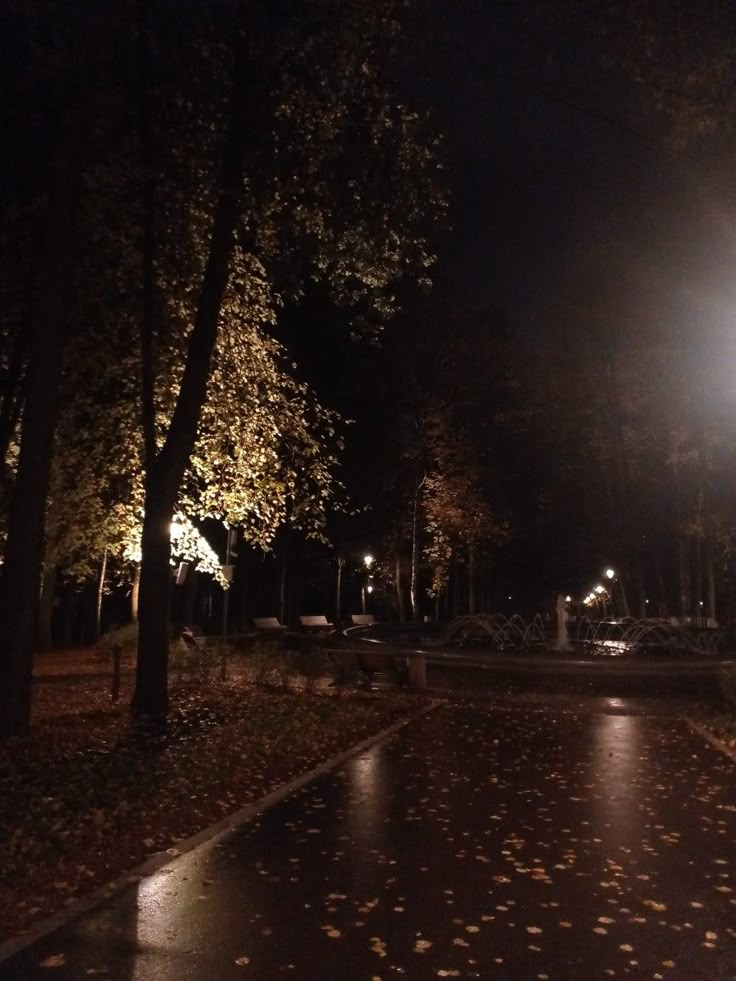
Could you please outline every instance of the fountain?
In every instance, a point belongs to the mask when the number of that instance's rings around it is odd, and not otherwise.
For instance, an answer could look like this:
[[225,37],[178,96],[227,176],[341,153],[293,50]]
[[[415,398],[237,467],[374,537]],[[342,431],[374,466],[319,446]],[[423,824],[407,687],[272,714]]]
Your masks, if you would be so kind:
[[565,598],[562,594],[558,594],[556,604],[557,626],[557,641],[554,649],[558,651],[568,651],[572,649],[569,639],[567,626],[568,612]]
[[557,596],[557,636],[548,637],[543,618],[538,613],[529,623],[517,614],[510,617],[500,614],[477,614],[460,616],[448,624],[442,636],[431,646],[531,653],[537,651],[571,652],[584,657],[616,657],[701,655],[714,656],[723,649],[724,631],[720,629],[699,630],[661,618],[629,618],[595,621],[583,616],[570,625],[564,597]]

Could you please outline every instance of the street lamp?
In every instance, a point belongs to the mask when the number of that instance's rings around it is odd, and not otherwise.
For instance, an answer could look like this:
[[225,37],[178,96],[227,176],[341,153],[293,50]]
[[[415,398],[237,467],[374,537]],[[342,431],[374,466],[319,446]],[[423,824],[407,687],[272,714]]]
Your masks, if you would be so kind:
[[604,574],[610,583],[609,588],[609,594],[611,606],[611,614],[615,616],[614,603],[614,581],[620,596],[623,616],[628,616],[628,607],[624,590],[623,584],[620,578],[612,567],[606,567]]
[[[366,615],[366,587],[368,593],[372,593],[374,587],[365,581],[361,590],[361,599],[362,613]],[[363,562],[368,576],[370,569],[374,562],[374,556],[369,553],[363,554]]]
[[594,590],[597,599],[602,607],[603,617],[605,617],[607,610],[606,606],[608,595],[606,588],[601,584],[597,584]]

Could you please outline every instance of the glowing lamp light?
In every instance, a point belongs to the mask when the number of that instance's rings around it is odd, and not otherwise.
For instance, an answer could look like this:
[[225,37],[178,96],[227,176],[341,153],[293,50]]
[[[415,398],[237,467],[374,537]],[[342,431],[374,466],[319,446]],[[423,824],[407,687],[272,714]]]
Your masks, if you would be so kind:
[[363,556],[363,561],[366,568],[370,568],[374,562],[374,555],[368,553]]
[[605,570],[605,576],[609,579],[613,579],[615,576],[615,571],[611,568],[610,567]]
[[572,601],[572,599],[570,595],[566,595],[565,598],[565,602],[569,602],[568,603]]
[[602,585],[598,584],[595,588],[595,593],[599,594],[599,595],[606,591],[605,590],[605,589]]
[[374,587],[372,585],[368,585],[367,587],[367,591],[369,594],[373,592]]

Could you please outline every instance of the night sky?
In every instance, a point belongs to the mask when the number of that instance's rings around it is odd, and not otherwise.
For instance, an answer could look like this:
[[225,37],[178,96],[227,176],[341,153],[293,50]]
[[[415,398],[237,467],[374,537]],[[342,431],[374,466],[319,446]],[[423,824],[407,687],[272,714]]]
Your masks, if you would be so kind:
[[722,192],[712,187],[699,148],[676,152],[668,141],[665,121],[646,107],[646,97],[619,70],[603,67],[603,49],[584,28],[556,32],[529,4],[493,4],[470,0],[452,7],[452,16],[437,3],[429,22],[434,34],[423,55],[416,92],[431,104],[446,138],[453,199],[452,231],[441,248],[440,270],[463,299],[479,306],[500,307],[513,324],[547,323],[550,311],[563,297],[580,296],[591,279],[604,278],[612,287],[618,304],[648,311],[652,320],[684,324],[706,320],[715,328],[728,326],[736,305],[731,273],[736,243],[731,209]]
[[[597,344],[616,348],[607,362],[633,366],[648,343],[664,366],[647,377],[665,392],[671,376],[684,390],[695,377],[698,423],[726,419],[736,410],[736,355],[734,263],[736,256],[736,200],[730,168],[730,134],[720,132],[678,148],[673,145],[671,121],[653,103],[648,87],[636,84],[599,23],[576,14],[599,6],[595,1],[521,0],[514,2],[419,0],[402,10],[400,58],[391,81],[402,101],[429,111],[444,142],[445,175],[450,201],[448,227],[434,233],[437,261],[430,274],[435,284],[429,299],[404,282],[397,288],[404,309],[395,322],[386,324],[382,347],[353,343],[346,326],[354,311],[338,310],[308,292],[326,288],[307,281],[303,306],[289,300],[275,329],[300,377],[312,384],[320,401],[357,423],[346,435],[347,449],[340,456],[340,475],[359,510],[367,514],[385,482],[378,464],[365,465],[389,444],[404,406],[375,393],[373,378],[396,374],[391,396],[402,384],[400,365],[410,365],[424,317],[430,330],[450,332],[467,347],[470,375],[479,329],[499,340],[498,375],[491,370],[483,392],[503,386],[502,371],[524,377],[513,412],[536,414],[535,428],[509,425],[505,434],[494,433],[494,413],[505,395],[484,405],[486,428],[473,433],[490,507],[527,536],[525,550],[502,557],[503,570],[539,564],[534,552],[560,555],[556,565],[540,569],[537,596],[561,585],[573,592],[589,569],[614,559],[603,553],[617,534],[597,519],[606,509],[612,525],[624,499],[639,493],[649,508],[665,483],[669,465],[661,449],[673,432],[670,418],[652,401],[656,437],[633,411],[633,430],[658,456],[642,482],[605,497],[602,485],[609,477],[605,434],[584,432],[578,417],[601,410],[600,393],[571,388],[572,399],[544,402],[544,373],[597,375],[607,368]],[[48,157],[41,145],[28,148],[19,139],[14,158],[16,179],[25,194]],[[564,473],[565,450],[555,436],[568,425],[568,446],[579,448],[577,484]],[[603,447],[585,492],[594,503],[581,521],[576,495],[586,478],[582,468]],[[663,564],[674,570],[670,547],[680,518],[671,515],[670,527],[661,533]],[[267,7],[269,18],[290,17],[302,8],[290,2]],[[24,47],[19,43],[7,71],[23,78]],[[398,473],[404,448],[394,446],[396,456],[384,455],[385,473]],[[374,525],[356,534],[379,541],[381,512],[373,508]],[[643,540],[638,526],[618,549],[622,554]],[[622,3],[621,36],[636,32]],[[688,398],[683,398],[678,423],[691,427]],[[473,407],[451,425],[474,427]],[[443,340],[434,337],[431,357],[444,358]],[[519,445],[505,456],[490,443],[513,442]],[[212,7],[191,4],[193,22]],[[390,525],[391,502],[384,502],[384,526]],[[433,394],[431,379],[424,389],[425,408]],[[726,478],[712,497],[731,492]],[[730,508],[720,507],[718,517],[732,522]],[[537,518],[550,539],[537,538]],[[730,439],[730,426],[720,426],[722,441]],[[40,124],[27,126],[29,133],[46,132]],[[179,28],[186,37],[185,3]]]

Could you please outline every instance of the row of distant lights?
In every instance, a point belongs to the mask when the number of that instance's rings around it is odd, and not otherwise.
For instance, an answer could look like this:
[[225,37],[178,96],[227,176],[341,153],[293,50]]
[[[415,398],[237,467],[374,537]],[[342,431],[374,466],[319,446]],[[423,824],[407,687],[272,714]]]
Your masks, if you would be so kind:
[[[369,572],[375,560],[373,555],[367,552],[363,557],[363,562],[368,573]],[[374,588],[371,582],[369,582],[366,587],[366,591],[370,594],[372,593]]]
[[[599,601],[604,600],[610,595],[608,589],[603,585],[599,583],[588,594],[583,601],[583,605],[590,606]],[[610,583],[615,577],[615,570],[609,567],[605,570],[604,574]]]

